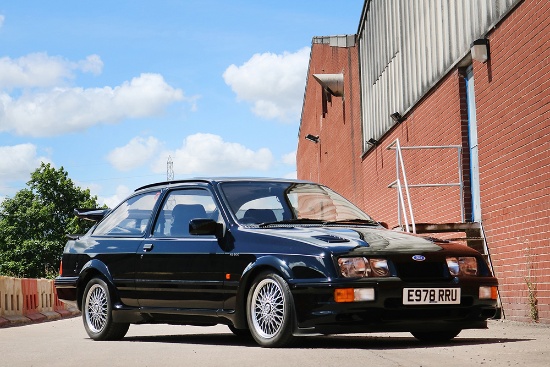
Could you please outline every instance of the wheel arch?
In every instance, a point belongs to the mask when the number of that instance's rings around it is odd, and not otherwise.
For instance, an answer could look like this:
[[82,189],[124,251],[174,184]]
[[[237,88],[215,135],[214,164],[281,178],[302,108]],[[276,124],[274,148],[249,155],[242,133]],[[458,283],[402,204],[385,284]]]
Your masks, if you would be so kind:
[[86,286],[90,280],[96,277],[100,278],[107,283],[110,292],[111,292],[113,303],[118,297],[115,286],[111,275],[106,264],[101,261],[97,259],[92,259],[85,264],[81,270],[77,287],[77,305],[79,310],[82,310],[82,300],[84,292]]
[[239,329],[243,329],[247,328],[246,305],[248,293],[252,285],[252,284],[259,274],[266,271],[270,271],[279,275],[286,281],[292,278],[293,274],[291,269],[284,261],[277,257],[269,255],[257,259],[246,267],[241,277],[241,283],[238,290],[236,300],[234,323],[234,326]]

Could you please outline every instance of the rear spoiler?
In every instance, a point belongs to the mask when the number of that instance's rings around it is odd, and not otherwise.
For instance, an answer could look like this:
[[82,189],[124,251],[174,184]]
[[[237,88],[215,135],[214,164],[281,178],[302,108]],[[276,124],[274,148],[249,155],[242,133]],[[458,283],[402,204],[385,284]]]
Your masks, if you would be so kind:
[[95,208],[91,209],[87,208],[75,208],[74,211],[75,216],[82,219],[93,221],[99,221],[109,213],[111,209],[99,209]]

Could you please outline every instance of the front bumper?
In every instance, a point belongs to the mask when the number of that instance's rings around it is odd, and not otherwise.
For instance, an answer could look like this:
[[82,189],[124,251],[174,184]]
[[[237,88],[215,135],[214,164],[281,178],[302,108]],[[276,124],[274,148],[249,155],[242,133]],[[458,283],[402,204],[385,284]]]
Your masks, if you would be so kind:
[[[342,279],[317,282],[291,281],[291,289],[295,304],[298,332],[305,333],[339,333],[401,331],[433,331],[454,329],[456,330],[478,328],[486,328],[486,320],[495,317],[498,313],[497,300],[489,299],[479,299],[479,286],[498,286],[497,278],[489,277],[481,277],[462,279],[455,278],[449,281],[422,282],[418,283],[405,282],[397,277],[355,280]],[[403,288],[431,288],[461,288],[460,304],[450,305],[403,305]],[[375,293],[375,301],[337,303],[334,299],[334,290],[340,288],[373,288]]]

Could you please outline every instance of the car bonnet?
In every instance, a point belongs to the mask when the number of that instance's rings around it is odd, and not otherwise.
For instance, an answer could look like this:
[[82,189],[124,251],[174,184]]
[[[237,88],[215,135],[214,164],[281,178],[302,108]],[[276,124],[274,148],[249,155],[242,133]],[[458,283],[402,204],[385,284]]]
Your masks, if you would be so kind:
[[255,230],[260,233],[306,242],[317,246],[326,248],[336,252],[347,251],[352,251],[357,254],[366,253],[398,252],[403,253],[413,253],[439,251],[443,248],[429,240],[425,239],[421,237],[401,232],[375,228],[353,227],[330,227],[327,226],[323,227],[264,228]]

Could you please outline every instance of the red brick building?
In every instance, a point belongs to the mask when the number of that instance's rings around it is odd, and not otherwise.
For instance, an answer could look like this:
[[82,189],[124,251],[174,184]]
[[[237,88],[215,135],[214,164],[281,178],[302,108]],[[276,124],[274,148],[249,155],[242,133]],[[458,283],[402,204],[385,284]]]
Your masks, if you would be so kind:
[[[505,317],[512,320],[550,322],[550,3],[546,0],[505,0],[476,2],[477,8],[462,9],[462,5],[423,1],[414,2],[366,0],[357,35],[349,36],[317,37],[313,39],[300,128],[297,155],[298,178],[321,182],[341,193],[378,220],[386,222],[392,227],[402,224],[409,207],[404,194],[405,209],[398,209],[397,188],[388,186],[396,181],[396,151],[390,147],[398,139],[402,147],[446,147],[438,149],[402,150],[415,223],[462,223],[477,228],[482,240],[479,249],[486,253],[500,282],[500,295]],[[472,45],[488,43],[488,59],[478,57]],[[439,235],[450,237],[470,236],[466,232]]]

